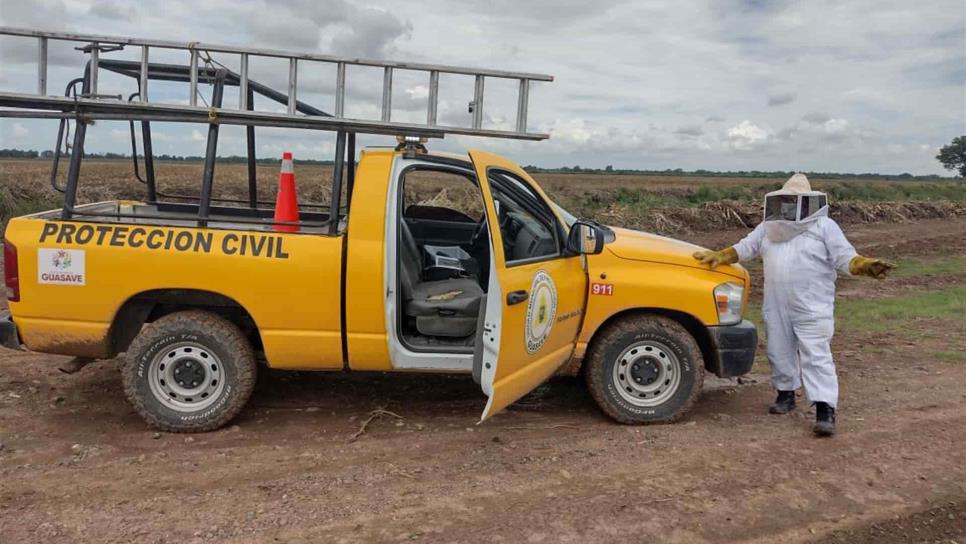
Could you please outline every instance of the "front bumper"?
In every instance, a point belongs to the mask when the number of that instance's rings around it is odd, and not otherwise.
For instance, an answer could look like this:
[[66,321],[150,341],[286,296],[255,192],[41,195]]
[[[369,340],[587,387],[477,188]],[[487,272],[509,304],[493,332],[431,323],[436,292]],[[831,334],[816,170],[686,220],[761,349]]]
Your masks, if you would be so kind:
[[19,350],[23,350],[16,326],[13,321],[9,311],[0,311],[0,345],[12,349]]
[[719,377],[728,378],[743,375],[749,372],[753,366],[758,340],[757,330],[754,324],[745,319],[741,323],[731,326],[712,326],[707,328],[712,342],[713,356],[705,368]]

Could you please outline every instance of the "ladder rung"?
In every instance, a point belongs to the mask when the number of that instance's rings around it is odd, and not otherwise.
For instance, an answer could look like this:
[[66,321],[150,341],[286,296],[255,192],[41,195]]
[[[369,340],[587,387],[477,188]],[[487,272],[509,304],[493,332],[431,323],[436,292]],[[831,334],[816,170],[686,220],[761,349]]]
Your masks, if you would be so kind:
[[189,106],[197,106],[198,71],[197,67],[198,61],[198,50],[192,48],[190,51],[189,74],[190,81],[189,84]]
[[43,95],[47,95],[47,75],[48,53],[48,39],[43,37],[38,39],[39,50],[38,69],[38,94]]
[[240,57],[239,92],[239,110],[248,110],[248,93],[249,83],[248,79],[249,65],[249,58],[248,54],[242,54]]
[[100,52],[98,46],[99,44],[95,42],[90,52],[91,57],[90,66],[90,85],[89,94],[95,97],[98,93],[98,74],[99,54]]
[[381,120],[384,122],[389,122],[391,118],[392,86],[393,68],[388,66],[384,68],[384,75],[382,97],[382,109]]
[[296,99],[297,87],[297,59],[289,59],[288,99],[288,111],[289,115],[295,115],[296,111],[297,97]]
[[472,128],[477,129],[482,128],[483,99],[484,91],[484,75],[477,75],[475,79],[474,94],[472,113],[473,113],[472,122]]
[[335,105],[335,117],[344,117],[345,90],[346,68],[346,64],[342,62],[337,64],[337,75]]
[[141,103],[147,103],[149,100],[148,96],[149,66],[149,46],[142,46],[142,50],[140,66],[139,85],[139,95]]
[[516,130],[518,132],[526,132],[528,108],[529,84],[529,80],[525,79],[520,80],[518,99],[517,113]]
[[430,126],[437,126],[438,95],[439,77],[439,72],[434,70],[430,72],[430,79],[428,95],[428,101],[427,124]]

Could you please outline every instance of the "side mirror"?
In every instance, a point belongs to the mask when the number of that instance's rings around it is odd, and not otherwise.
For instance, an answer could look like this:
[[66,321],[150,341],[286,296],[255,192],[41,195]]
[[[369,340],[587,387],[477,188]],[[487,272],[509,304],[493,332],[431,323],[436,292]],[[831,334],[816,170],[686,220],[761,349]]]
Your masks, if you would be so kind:
[[597,224],[581,220],[577,220],[571,227],[567,242],[567,247],[569,251],[575,254],[598,254],[602,252],[605,244],[608,240],[607,232],[604,227]]

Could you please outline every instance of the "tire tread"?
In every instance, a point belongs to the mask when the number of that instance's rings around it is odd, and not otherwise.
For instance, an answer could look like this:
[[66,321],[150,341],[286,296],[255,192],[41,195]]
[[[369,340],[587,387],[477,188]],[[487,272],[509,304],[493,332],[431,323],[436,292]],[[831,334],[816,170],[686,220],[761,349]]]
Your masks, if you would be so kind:
[[[670,318],[653,314],[638,314],[621,318],[609,325],[594,342],[590,348],[584,374],[589,391],[599,408],[612,419],[623,424],[662,423],[670,423],[678,421],[691,410],[701,393],[703,385],[703,357],[697,343],[689,332],[678,322]],[[606,363],[605,354],[618,343],[623,335],[636,333],[646,328],[657,329],[670,336],[676,337],[681,340],[692,363],[695,382],[683,406],[672,415],[643,422],[620,411],[610,402],[606,392],[606,377],[598,370]]]
[[[125,360],[122,369],[122,378],[125,395],[137,413],[152,427],[166,432],[183,433],[207,432],[221,427],[237,416],[247,402],[255,386],[257,366],[253,348],[247,338],[235,324],[216,314],[201,310],[188,310],[168,314],[151,323],[136,336],[125,355]],[[184,330],[186,325],[194,330],[202,330],[224,343],[237,361],[236,381],[231,385],[237,390],[229,399],[223,411],[216,417],[206,420],[191,421],[175,426],[160,418],[147,407],[138,389],[137,360],[140,353],[150,347],[158,338],[171,334],[173,330]]]

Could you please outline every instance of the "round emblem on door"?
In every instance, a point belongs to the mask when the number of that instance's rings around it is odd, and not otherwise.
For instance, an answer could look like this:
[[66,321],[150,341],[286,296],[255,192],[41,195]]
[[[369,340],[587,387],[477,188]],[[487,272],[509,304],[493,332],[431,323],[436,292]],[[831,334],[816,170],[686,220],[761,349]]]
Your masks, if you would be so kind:
[[529,295],[525,327],[527,352],[536,353],[543,345],[550,334],[555,318],[557,302],[557,295],[555,285],[551,277],[544,270],[538,270],[534,276]]

